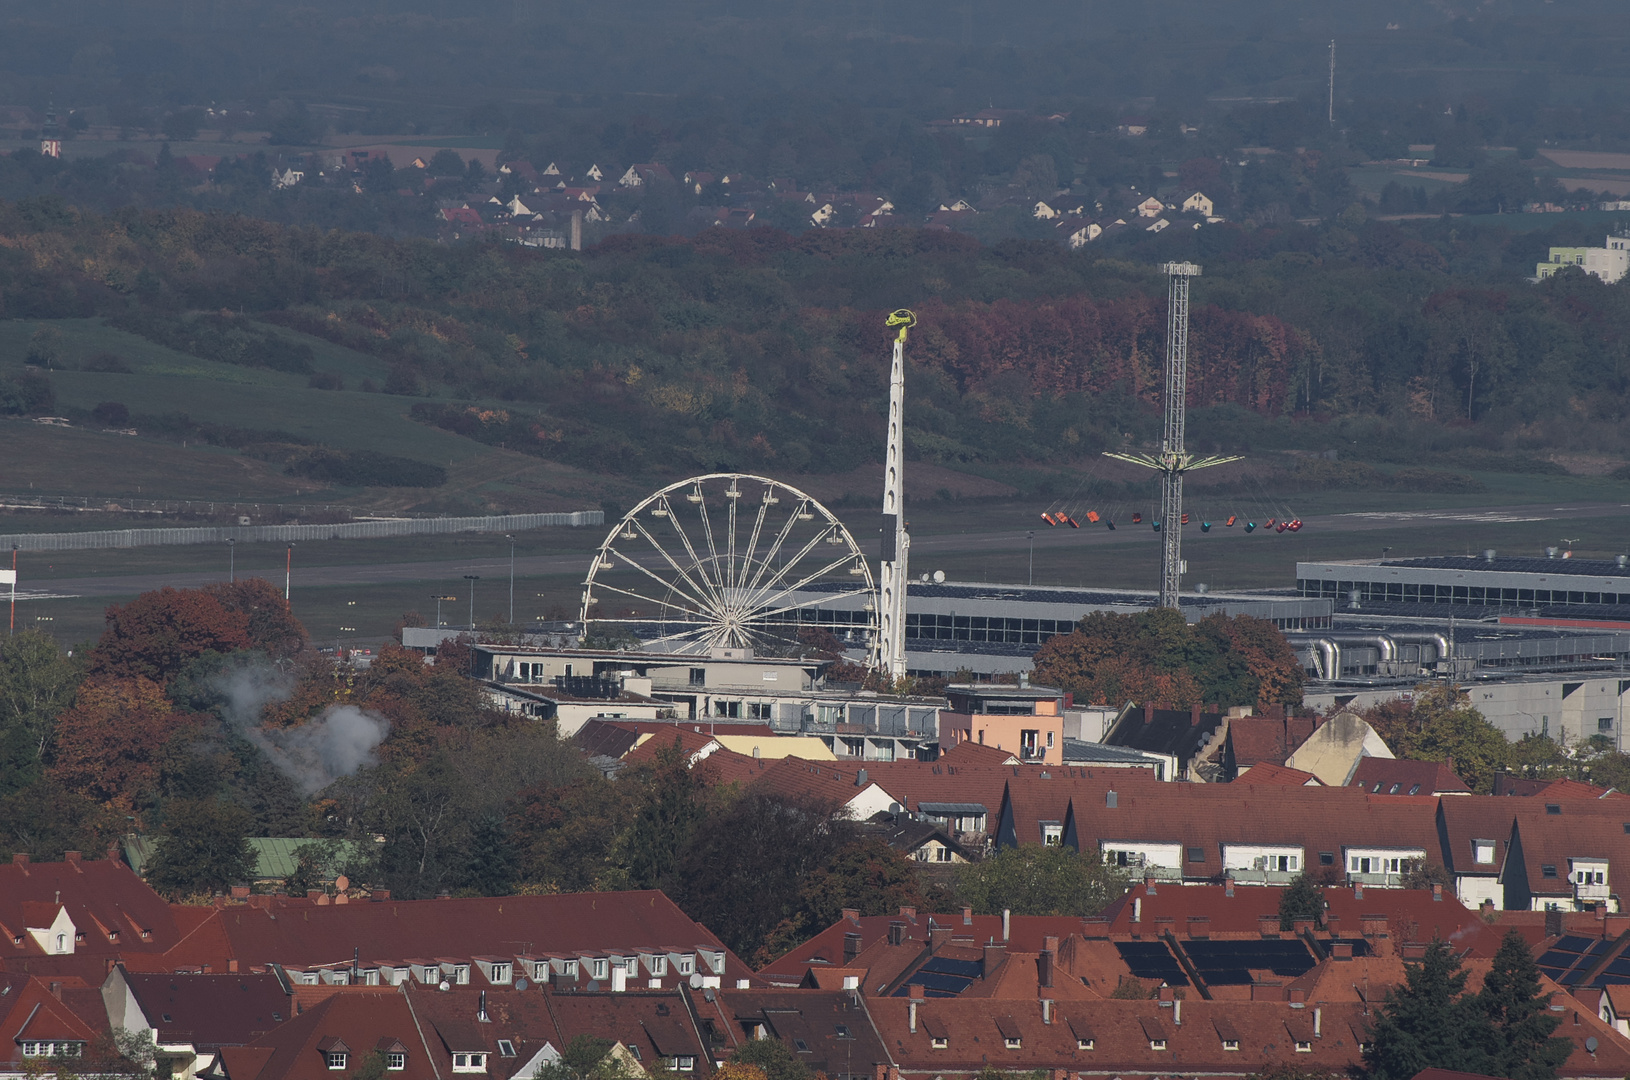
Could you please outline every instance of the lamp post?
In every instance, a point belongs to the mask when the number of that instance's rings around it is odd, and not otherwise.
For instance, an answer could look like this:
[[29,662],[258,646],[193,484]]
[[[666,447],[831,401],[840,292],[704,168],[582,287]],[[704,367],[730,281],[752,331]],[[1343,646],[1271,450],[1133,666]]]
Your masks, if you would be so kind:
[[228,538],[227,542],[229,546],[229,578],[232,583],[235,583],[235,538]]
[[287,605],[290,599],[290,592],[292,577],[292,550],[295,544],[291,542],[287,545],[286,564],[285,600]]
[[470,582],[470,596],[469,601],[470,605],[469,609],[470,615],[470,628],[473,632],[476,628],[473,612],[473,603],[475,583],[480,579],[480,575],[467,575],[463,577]]
[[439,628],[443,625],[442,618],[441,605],[443,601],[456,601],[456,596],[446,596],[438,594],[432,597],[437,603],[436,627]]
[[1033,586],[1033,552],[1035,532],[1032,529],[1027,532],[1027,537],[1029,544],[1029,567],[1027,584]]
[[509,542],[510,548],[509,583],[509,613],[508,622],[512,628],[514,624],[514,574],[515,540],[513,535],[506,534],[505,539]]

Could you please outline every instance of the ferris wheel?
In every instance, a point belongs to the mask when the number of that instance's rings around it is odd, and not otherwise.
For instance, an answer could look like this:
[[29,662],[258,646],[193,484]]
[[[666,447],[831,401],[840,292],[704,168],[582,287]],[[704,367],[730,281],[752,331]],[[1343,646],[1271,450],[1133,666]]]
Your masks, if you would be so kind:
[[853,599],[852,610],[864,611],[861,647],[870,647],[876,631],[875,586],[871,570],[852,535],[830,511],[809,495],[781,482],[751,474],[715,473],[680,481],[658,491],[633,508],[607,535],[590,566],[582,597],[581,618],[586,635],[635,636],[643,648],[701,655],[722,646],[776,653],[796,642],[801,611],[836,600]]

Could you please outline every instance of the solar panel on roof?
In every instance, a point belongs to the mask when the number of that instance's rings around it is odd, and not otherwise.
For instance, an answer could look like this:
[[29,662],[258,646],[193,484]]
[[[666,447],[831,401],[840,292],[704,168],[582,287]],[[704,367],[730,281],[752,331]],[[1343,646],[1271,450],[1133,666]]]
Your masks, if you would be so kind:
[[1205,982],[1223,985],[1239,985],[1239,971],[1248,971],[1244,982],[1249,983],[1248,969],[1269,970],[1277,975],[1295,977],[1304,974],[1314,966],[1315,959],[1302,942],[1296,939],[1275,939],[1232,941],[1220,941],[1205,939],[1191,939],[1183,943],[1183,948]]
[[[972,979],[932,972],[919,972],[911,977],[907,985],[915,984],[923,986],[926,991],[939,991],[952,996],[958,995],[972,983]],[[904,986],[897,992],[897,996],[905,996],[906,990]]]
[[1558,970],[1564,970],[1575,962],[1578,958],[1577,954],[1553,950],[1545,953],[1538,959],[1538,965],[1543,968],[1554,967]]
[[932,958],[919,969],[920,972],[932,972],[973,979],[980,977],[983,969],[981,962],[936,956]]
[[1608,940],[1599,940],[1592,945],[1585,953],[1586,956],[1597,957],[1604,955],[1614,947],[1615,942]]
[[1173,985],[1187,985],[1188,981],[1181,968],[1164,944],[1156,942],[1118,942],[1114,945],[1133,976],[1139,978],[1158,978]]
[[1582,953],[1591,946],[1593,939],[1576,935],[1562,936],[1551,948],[1558,950],[1577,953]]
[[1604,970],[1604,974],[1608,974],[1630,978],[1630,958],[1620,958],[1609,964]]

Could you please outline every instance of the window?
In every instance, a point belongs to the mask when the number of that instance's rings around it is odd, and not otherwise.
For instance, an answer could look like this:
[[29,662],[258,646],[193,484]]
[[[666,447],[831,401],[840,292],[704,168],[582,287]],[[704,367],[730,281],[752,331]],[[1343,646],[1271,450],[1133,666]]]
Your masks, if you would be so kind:
[[326,1055],[327,1068],[332,1071],[345,1070],[348,1060],[348,1054],[343,1051],[329,1051]]
[[1613,730],[1613,717],[1603,717],[1598,719],[1598,733],[1611,733]]
[[1300,1053],[1312,1053],[1312,1045],[1311,1041],[1301,1041],[1299,1040],[1295,1042],[1295,1052]]
[[486,1053],[454,1053],[453,1058],[453,1072],[484,1072],[486,1065]]
[[1545,809],[1545,813],[1548,815],[1560,815],[1562,811],[1560,804],[1546,804]]
[[1187,861],[1191,863],[1203,863],[1205,860],[1205,852],[1203,847],[1187,847]]
[[1089,1038],[1078,1038],[1077,1042],[1079,1050],[1091,1051],[1095,1049],[1095,1039]]
[[1164,1051],[1167,1047],[1167,1039],[1151,1039],[1149,1043],[1150,1049],[1156,1051]]
[[809,1052],[809,1048],[807,1044],[803,1039],[795,1038],[794,1042],[796,1050],[803,1053]]
[[688,976],[694,972],[694,957],[688,953],[680,955],[677,959],[677,966],[678,974],[682,976]]
[[1417,795],[1420,791],[1421,785],[1417,783],[1412,785],[1408,793],[1410,795]]
[[388,1052],[385,1056],[387,1069],[391,1071],[401,1071],[406,1069],[406,1052]]
[[697,1059],[693,1056],[678,1056],[670,1059],[670,1068],[679,1072],[694,1072]]
[[630,1043],[625,1045],[629,1053],[636,1061],[641,1060],[641,1052],[639,1047],[634,1044]]
[[1495,846],[1494,841],[1490,840],[1473,840],[1475,862],[1482,864],[1490,864],[1494,862],[1495,854],[1494,850]]
[[835,1026],[835,1034],[837,1038],[847,1039],[852,1037],[849,1028],[845,1025],[840,1024]]
[[1057,846],[1061,844],[1062,830],[1062,824],[1053,822],[1043,822],[1042,827],[1042,837],[1045,846]]
[[1555,865],[1549,864],[1544,864],[1541,868],[1543,878],[1550,879],[1555,879],[1557,876],[1557,869]]
[[753,719],[770,720],[772,715],[772,707],[771,703],[755,703],[749,703],[749,717]]
[[937,1036],[930,1039],[931,1048],[937,1050],[948,1049],[948,1037]]
[[1004,1042],[1005,1048],[1011,1050],[1017,1050],[1022,1048],[1022,1038],[1014,1037],[1005,1037]]
[[1335,857],[1334,852],[1319,852],[1319,858],[1320,864],[1324,866],[1330,866],[1334,864]]
[[691,668],[689,671],[689,685],[694,686],[706,686],[706,668]]
[[591,972],[591,978],[598,980],[603,980],[608,978],[608,960],[603,958],[596,958],[589,961]]
[[1222,1047],[1224,1051],[1235,1052],[1239,1050],[1239,1040],[1223,1040]]
[[501,1057],[516,1057],[516,1052],[512,1041],[507,1039],[498,1039],[496,1046]]

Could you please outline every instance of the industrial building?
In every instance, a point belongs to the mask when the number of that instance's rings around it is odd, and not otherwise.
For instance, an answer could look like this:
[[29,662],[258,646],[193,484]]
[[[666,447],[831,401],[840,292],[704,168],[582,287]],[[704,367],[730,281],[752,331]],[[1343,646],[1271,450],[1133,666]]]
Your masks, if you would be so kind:
[[[1034,652],[1053,635],[1070,633],[1082,617],[1091,612],[1134,613],[1151,609],[1158,599],[1153,592],[942,581],[913,581],[907,591],[905,626],[908,674],[949,678],[959,672],[986,675],[1030,670]],[[1190,623],[1212,614],[1247,615],[1267,620],[1286,631],[1328,629],[1334,604],[1326,599],[1254,594],[1208,593],[1183,595],[1180,608]],[[819,626],[861,649],[855,634],[867,624],[868,612],[854,610],[852,598],[820,602],[817,590],[809,589],[812,600],[782,615],[780,621],[799,626]]]
[[1475,556],[1449,556],[1387,560],[1298,563],[1296,593],[1303,598],[1330,600],[1338,611],[1446,619],[1520,619],[1622,621],[1630,626],[1630,559],[1622,555],[1613,560],[1574,559],[1549,548],[1550,558],[1500,556],[1491,549]]

